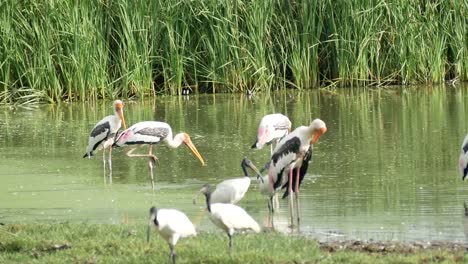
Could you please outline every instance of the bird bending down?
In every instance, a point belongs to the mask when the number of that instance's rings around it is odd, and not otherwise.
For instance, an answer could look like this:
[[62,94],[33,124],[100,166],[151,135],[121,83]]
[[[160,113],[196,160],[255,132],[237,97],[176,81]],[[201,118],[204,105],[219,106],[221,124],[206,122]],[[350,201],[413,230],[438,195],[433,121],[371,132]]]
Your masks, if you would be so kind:
[[247,214],[245,210],[238,206],[233,204],[219,203],[211,203],[211,186],[206,183],[200,191],[200,193],[204,194],[206,198],[206,202],[210,220],[218,227],[225,231],[229,238],[229,252],[232,256],[232,237],[236,230],[243,230],[250,229],[257,233],[261,232],[261,229],[257,222],[248,214]]
[[[211,203],[228,203],[235,204],[240,201],[248,190],[251,182],[250,176],[248,172],[247,168],[251,168],[257,175],[257,176],[261,176],[258,170],[249,159],[245,158],[241,161],[241,166],[245,177],[230,179],[223,181],[217,185],[215,191],[212,192],[211,197]],[[200,192],[194,197],[194,204],[200,193]]]
[[187,216],[182,212],[178,210],[174,209],[158,209],[155,207],[151,207],[150,210],[149,221],[147,231],[147,243],[150,239],[150,232],[151,226],[154,226],[161,236],[168,244],[170,248],[170,258],[173,264],[175,263],[176,258],[175,249],[178,239],[191,236],[196,236],[196,231],[194,226]]
[[276,113],[278,114],[272,114],[266,115],[262,118],[258,128],[257,141],[253,144],[251,148],[262,149],[265,144],[270,145],[270,150],[273,154],[273,142],[276,141],[276,143],[283,137],[288,134],[291,130],[291,122],[288,117],[282,114]]
[[120,128],[123,123],[124,130],[126,127],[125,121],[123,113],[123,103],[120,99],[113,102],[114,114],[107,116],[98,122],[91,131],[89,136],[88,145],[86,149],[86,153],[84,154],[83,158],[93,156],[93,152],[99,148],[103,148],[103,155],[104,173],[106,165],[105,150],[108,149],[109,151],[108,160],[109,170],[112,175],[112,163],[111,159],[112,147],[117,132]]
[[464,140],[461,147],[461,151],[459,159],[459,170],[461,177],[462,175],[462,180],[466,180],[464,179],[467,178],[468,172],[468,135],[467,135]]
[[[288,183],[288,193],[292,193],[292,185],[294,181],[296,184],[295,193],[297,219],[299,224],[300,219],[299,212],[299,201],[298,197],[299,193],[298,184],[300,180],[300,166],[301,168],[305,156],[309,149],[311,144],[315,144],[321,136],[327,129],[325,123],[319,119],[314,119],[309,126],[300,126],[281,140],[276,147],[270,161],[270,165],[268,173],[270,187],[269,192],[272,197],[284,184]],[[293,198],[290,196],[289,206],[291,225],[293,227]],[[299,168],[295,171],[296,177],[295,181],[293,179],[293,172],[295,168]],[[289,173],[289,178],[286,177]]]
[[154,121],[144,121],[135,124],[122,132],[117,138],[114,145],[119,147],[127,145],[149,145],[149,150],[148,154],[133,154],[134,148],[127,152],[127,156],[132,157],[149,157],[149,167],[153,191],[154,189],[154,183],[153,170],[154,164],[157,158],[152,152],[152,146],[159,143],[164,142],[171,148],[178,148],[183,143],[189,148],[204,166],[204,160],[192,142],[189,135],[183,132],[176,135],[174,137],[170,125],[164,122]]

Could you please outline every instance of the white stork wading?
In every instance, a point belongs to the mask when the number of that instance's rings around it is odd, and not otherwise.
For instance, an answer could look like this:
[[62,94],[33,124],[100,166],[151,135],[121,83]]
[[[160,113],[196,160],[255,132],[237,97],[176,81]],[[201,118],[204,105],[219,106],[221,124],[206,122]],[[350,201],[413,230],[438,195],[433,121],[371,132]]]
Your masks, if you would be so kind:
[[462,180],[464,180],[467,178],[468,172],[468,135],[467,135],[464,140],[461,147],[461,151],[459,159],[459,170],[461,177],[462,175]]
[[93,152],[99,148],[103,148],[103,155],[104,173],[106,165],[105,150],[108,149],[109,153],[108,158],[108,162],[110,173],[112,173],[112,163],[111,159],[112,153],[112,147],[117,132],[120,128],[123,123],[124,130],[126,127],[125,121],[123,113],[123,102],[120,100],[116,100],[113,105],[115,113],[112,115],[107,116],[97,123],[91,131],[88,142],[88,145],[86,149],[86,153],[84,154],[83,158],[93,156]]
[[[261,176],[259,171],[248,158],[244,158],[241,163],[241,166],[244,173],[244,177],[238,178],[228,179],[223,181],[217,185],[215,190],[211,194],[211,203],[228,203],[235,204],[239,202],[244,196],[250,187],[251,181],[247,168],[251,168],[257,175],[257,177]],[[194,205],[196,200],[201,193],[199,192],[193,200]]]
[[206,196],[206,202],[210,220],[218,227],[225,231],[229,238],[229,252],[232,256],[232,237],[236,230],[245,230],[249,229],[255,231],[253,232],[259,233],[261,229],[257,222],[243,209],[237,205],[224,203],[211,203],[211,186],[207,184],[199,191]]
[[[321,136],[327,129],[325,123],[319,119],[314,119],[309,126],[300,126],[281,140],[276,147],[270,161],[270,165],[268,174],[269,178],[270,189],[269,191],[271,196],[288,182],[288,192],[290,195],[293,191],[292,186],[295,182],[295,189],[296,211],[298,224],[300,220],[299,209],[299,201],[298,197],[299,193],[300,171],[303,161],[312,144],[315,144]],[[293,199],[291,194],[290,196],[289,208],[290,214],[291,226],[293,226]],[[295,168],[296,178],[297,179],[293,179],[293,172]],[[289,179],[287,176],[289,173]]]
[[273,114],[266,115],[262,118],[258,128],[257,141],[253,144],[251,148],[262,149],[265,144],[270,145],[271,154],[273,154],[273,142],[279,143],[277,142],[291,131],[291,122],[288,117],[282,114],[277,113]]
[[183,143],[189,148],[204,166],[204,160],[192,142],[189,135],[183,132],[176,135],[174,137],[170,125],[164,122],[154,121],[144,121],[135,124],[122,132],[117,138],[114,145],[119,147],[127,145],[149,145],[149,150],[148,154],[133,154],[134,148],[133,148],[127,152],[127,156],[132,157],[149,157],[149,167],[153,191],[154,189],[154,183],[153,170],[154,164],[157,158],[152,152],[152,146],[159,143],[164,142],[171,148],[178,148]]
[[155,207],[151,207],[150,212],[149,221],[147,231],[147,243],[150,239],[150,232],[151,226],[154,226],[163,239],[167,242],[170,248],[170,260],[175,264],[176,259],[175,246],[179,239],[182,238],[192,236],[196,236],[196,231],[194,226],[187,216],[182,212],[178,210],[174,209],[158,209]]

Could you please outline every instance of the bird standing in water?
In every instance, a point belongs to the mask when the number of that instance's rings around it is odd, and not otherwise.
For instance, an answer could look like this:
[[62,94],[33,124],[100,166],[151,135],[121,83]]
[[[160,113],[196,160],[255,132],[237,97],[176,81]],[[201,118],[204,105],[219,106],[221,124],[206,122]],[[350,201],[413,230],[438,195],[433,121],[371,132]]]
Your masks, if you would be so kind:
[[149,145],[149,150],[148,154],[133,154],[134,148],[133,148],[127,152],[127,156],[132,157],[148,157],[149,161],[148,163],[149,167],[153,191],[154,189],[153,167],[157,158],[152,152],[153,145],[165,142],[170,148],[177,148],[182,144],[186,145],[200,161],[204,166],[204,160],[192,142],[189,135],[183,132],[176,135],[174,137],[170,125],[164,122],[154,121],[143,121],[133,125],[119,134],[114,144],[114,145],[119,147],[129,145]]
[[[299,193],[300,171],[303,161],[311,145],[315,144],[321,136],[327,129],[325,124],[321,119],[316,119],[311,122],[309,126],[301,126],[295,129],[294,131],[283,138],[281,140],[276,147],[270,161],[269,172],[268,170],[269,180],[269,192],[271,196],[288,182],[288,193],[291,194],[293,190],[292,187],[293,181],[295,184],[296,213],[298,222],[300,221],[299,208],[299,201],[298,197]],[[290,195],[289,207],[290,213],[291,226],[293,226],[293,197]],[[293,170],[296,175],[296,179],[293,179]],[[287,177],[289,173],[289,178]]]
[[104,173],[106,168],[106,161],[105,152],[107,148],[109,152],[108,158],[108,162],[110,173],[112,175],[112,147],[117,132],[120,128],[122,124],[125,130],[126,129],[125,118],[124,120],[123,109],[124,103],[120,100],[116,100],[113,105],[114,111],[114,115],[107,116],[98,122],[91,131],[88,142],[88,145],[86,149],[86,153],[84,154],[83,158],[93,156],[93,152],[99,148],[103,148],[103,157]]

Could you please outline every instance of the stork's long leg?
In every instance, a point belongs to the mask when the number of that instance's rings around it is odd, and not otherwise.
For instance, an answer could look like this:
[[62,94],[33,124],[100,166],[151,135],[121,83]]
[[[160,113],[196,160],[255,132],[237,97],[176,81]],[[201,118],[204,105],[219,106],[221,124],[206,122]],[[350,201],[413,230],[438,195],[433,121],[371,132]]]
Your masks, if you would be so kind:
[[152,190],[154,190],[155,186],[154,185],[154,181],[153,168],[155,164],[155,160],[157,160],[156,155],[155,157],[152,153],[152,145],[149,145],[149,151],[148,156],[149,158],[148,163],[150,171],[151,182],[152,186]]
[[269,211],[268,216],[268,225],[272,228],[274,228],[273,220],[274,212],[274,200],[273,202],[274,197],[272,196],[268,198],[268,207]]
[[290,219],[291,227],[293,227],[294,226],[293,221],[293,198],[291,194],[292,194],[292,173],[293,169],[292,167],[289,171],[289,184],[288,188],[290,196],[289,208],[290,214]]
[[106,175],[106,164],[105,149],[107,149],[103,146],[102,152],[103,154],[103,163],[104,175]]
[[[299,185],[300,171],[298,168],[296,175],[295,191],[296,209],[296,213],[298,225],[299,227],[300,220],[299,203]],[[291,193],[290,194],[291,196]]]
[[154,155],[152,153],[152,145],[149,145],[149,153],[147,154],[136,154],[132,153],[134,152],[136,148],[133,148],[129,150],[126,154],[128,157],[146,157],[149,159],[148,163],[150,171],[150,175],[152,183],[152,188],[154,191],[154,183],[153,168],[156,160],[157,162],[158,160],[158,158]]
[[109,151],[108,158],[108,162],[110,174],[111,177],[112,173],[112,146],[110,146],[108,147]]
[[272,196],[273,202],[272,202],[274,210],[278,211],[279,209],[279,200],[278,195],[276,192],[273,197]]

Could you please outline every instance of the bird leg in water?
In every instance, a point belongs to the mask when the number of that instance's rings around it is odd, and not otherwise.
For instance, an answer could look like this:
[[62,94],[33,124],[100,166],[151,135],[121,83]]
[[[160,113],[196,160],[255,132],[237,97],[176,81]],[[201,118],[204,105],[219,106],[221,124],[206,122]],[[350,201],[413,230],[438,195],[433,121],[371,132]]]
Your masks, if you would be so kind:
[[268,216],[268,226],[271,226],[269,227],[274,228],[273,218],[274,210],[274,200],[273,202],[274,196],[272,196],[268,198],[268,207],[269,211]]
[[272,214],[273,214],[274,210],[273,201],[273,196],[270,196],[268,199],[268,205],[269,213]]
[[278,195],[276,192],[273,197],[273,202],[272,202],[274,210],[278,211],[279,209],[279,200]]
[[151,182],[152,186],[152,190],[154,190],[155,189],[154,182],[153,168],[157,159],[157,157],[156,156],[152,154],[152,145],[149,145],[149,151],[148,155],[149,159],[148,163],[150,171]]
[[153,168],[157,160],[159,162],[158,158],[154,155],[152,153],[152,145],[149,145],[149,153],[147,154],[136,154],[132,153],[137,149],[135,148],[133,148],[129,150],[126,154],[128,157],[146,157],[150,160],[148,160],[148,164],[150,172],[150,175],[152,184],[152,188],[154,191],[154,183]]
[[299,204],[299,188],[300,174],[300,170],[298,169],[295,171],[297,172],[296,175],[295,192],[296,208],[296,213],[298,225],[299,228],[300,219]]
[[103,163],[104,175],[106,175],[106,160],[105,153],[105,149],[103,146]]
[[293,198],[291,194],[292,194],[292,173],[293,169],[292,167],[289,171],[289,184],[288,188],[290,196],[289,208],[290,214],[290,219],[291,227],[295,226],[294,225],[293,220]]
[[112,146],[107,147],[109,148],[108,161],[110,176],[111,178],[112,172]]

